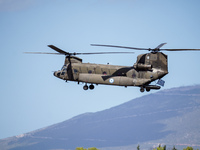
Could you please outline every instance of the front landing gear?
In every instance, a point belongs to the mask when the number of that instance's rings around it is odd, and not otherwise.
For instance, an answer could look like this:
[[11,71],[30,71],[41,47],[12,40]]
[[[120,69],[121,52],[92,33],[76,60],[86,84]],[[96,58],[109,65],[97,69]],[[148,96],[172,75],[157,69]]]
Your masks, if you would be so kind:
[[92,83],[89,87],[90,90],[93,90],[94,89],[94,85]]
[[83,87],[84,90],[88,90],[88,88],[91,90],[95,89],[94,88],[94,85],[92,84],[88,87],[88,85],[86,83]]
[[88,90],[88,88],[87,84],[83,86],[84,91],[85,90]]

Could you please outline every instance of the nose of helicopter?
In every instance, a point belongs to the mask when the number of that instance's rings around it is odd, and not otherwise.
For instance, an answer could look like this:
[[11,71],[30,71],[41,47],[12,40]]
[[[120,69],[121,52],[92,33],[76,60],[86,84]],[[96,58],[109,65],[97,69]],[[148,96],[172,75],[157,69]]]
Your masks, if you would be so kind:
[[59,77],[60,75],[60,71],[54,71],[53,75],[56,77]]
[[56,76],[56,71],[54,71],[53,75]]

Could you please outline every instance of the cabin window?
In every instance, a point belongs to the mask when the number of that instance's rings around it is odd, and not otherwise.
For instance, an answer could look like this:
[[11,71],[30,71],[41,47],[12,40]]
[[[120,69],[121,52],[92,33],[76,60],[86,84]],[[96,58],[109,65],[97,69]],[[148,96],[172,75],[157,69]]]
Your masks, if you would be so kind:
[[136,78],[136,74],[134,72],[132,75],[132,78]]
[[74,73],[77,73],[79,71],[76,69],[74,69]]
[[66,72],[62,72],[61,75],[64,75],[65,73]]

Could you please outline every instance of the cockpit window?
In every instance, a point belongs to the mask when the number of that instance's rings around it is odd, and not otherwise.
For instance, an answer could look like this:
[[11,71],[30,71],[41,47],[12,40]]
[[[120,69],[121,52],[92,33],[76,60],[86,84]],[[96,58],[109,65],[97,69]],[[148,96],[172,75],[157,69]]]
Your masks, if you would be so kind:
[[76,69],[74,69],[74,73],[78,73],[78,70]]
[[62,65],[64,66],[61,68],[61,70],[66,71],[67,70],[67,66],[66,65]]

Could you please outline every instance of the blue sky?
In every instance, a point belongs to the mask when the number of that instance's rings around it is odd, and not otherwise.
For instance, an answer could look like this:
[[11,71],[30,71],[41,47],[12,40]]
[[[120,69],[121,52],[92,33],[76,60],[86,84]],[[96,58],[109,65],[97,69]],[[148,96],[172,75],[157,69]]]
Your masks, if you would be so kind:
[[[67,83],[54,77],[52,72],[60,69],[64,62],[64,56],[44,55],[26,55],[22,53],[26,51],[35,52],[39,51],[46,52],[54,52],[46,45],[53,44],[67,51],[72,52],[119,51],[119,49],[98,47],[90,47],[91,43],[122,45],[126,46],[154,48],[161,43],[168,42],[163,48],[200,48],[200,15],[200,0],[161,0],[75,0],[17,0],[0,0],[0,41],[1,45],[0,66],[1,70],[0,107],[0,139],[21,134],[60,122],[82,113],[100,111],[123,103],[148,93],[140,93],[139,88],[133,87],[128,88],[102,85],[96,86],[93,91],[83,91],[82,86],[72,82]],[[164,79],[166,83],[164,89],[189,85],[200,84],[200,73],[199,64],[200,52],[165,52],[168,55],[169,73]],[[130,66],[134,64],[137,56],[146,51],[135,51],[135,54],[127,55],[104,55],[82,56],[83,61],[87,62],[104,64],[108,63],[112,64]]]

